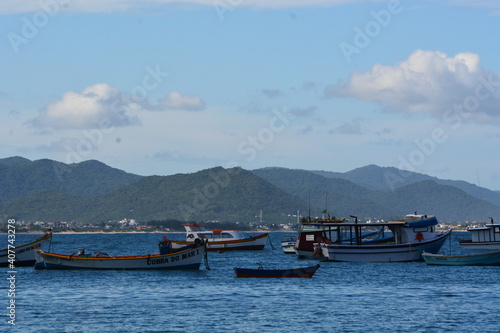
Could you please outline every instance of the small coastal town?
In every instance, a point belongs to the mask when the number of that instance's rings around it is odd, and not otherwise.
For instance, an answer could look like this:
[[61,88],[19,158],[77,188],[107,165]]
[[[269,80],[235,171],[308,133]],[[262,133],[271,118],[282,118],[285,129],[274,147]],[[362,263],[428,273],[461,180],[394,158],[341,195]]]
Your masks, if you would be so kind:
[[[54,233],[89,232],[103,233],[120,232],[184,232],[183,224],[189,221],[172,220],[140,222],[134,219],[124,218],[118,221],[98,222],[58,221],[30,221],[16,220],[16,232],[21,233],[39,233],[49,229]],[[233,222],[209,221],[196,221],[196,223],[205,224],[207,228],[218,229],[223,228],[244,230],[242,231],[291,232],[295,231],[301,226],[297,222],[283,223],[278,224],[261,222],[260,221],[247,223]],[[436,229],[443,230],[452,229],[456,231],[464,231],[469,227],[480,227],[490,222],[476,221],[466,222],[440,222]],[[3,221],[0,220],[0,233],[7,233],[7,220]],[[371,221],[373,224],[385,222],[382,220],[375,220],[367,219],[367,222]]]

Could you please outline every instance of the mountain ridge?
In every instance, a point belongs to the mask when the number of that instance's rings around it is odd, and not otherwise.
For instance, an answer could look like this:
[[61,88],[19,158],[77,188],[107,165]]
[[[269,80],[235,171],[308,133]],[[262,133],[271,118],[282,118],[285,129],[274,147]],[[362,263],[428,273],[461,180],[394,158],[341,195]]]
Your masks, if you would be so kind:
[[[264,211],[264,220],[270,223],[292,223],[297,220],[293,216],[299,210],[302,216],[321,216],[323,210],[327,210],[332,216],[343,217],[355,215],[361,218],[397,218],[414,211],[435,215],[442,221],[487,220],[488,216],[500,216],[500,204],[495,204],[498,193],[460,181],[439,180],[435,177],[372,165],[355,169],[345,173],[272,167],[250,170],[239,168],[226,169],[219,167],[201,170],[193,173],[146,177],[127,173],[98,161],[91,160],[75,164],[67,164],[46,159],[32,161],[19,157],[0,159],[0,219],[15,217],[19,219],[103,221],[131,218],[142,221],[149,220],[182,219],[187,221],[212,220],[249,222],[256,221],[260,211]],[[393,181],[404,179],[396,187],[387,182],[387,172],[392,173]],[[483,192],[479,196],[468,193],[479,189]]]

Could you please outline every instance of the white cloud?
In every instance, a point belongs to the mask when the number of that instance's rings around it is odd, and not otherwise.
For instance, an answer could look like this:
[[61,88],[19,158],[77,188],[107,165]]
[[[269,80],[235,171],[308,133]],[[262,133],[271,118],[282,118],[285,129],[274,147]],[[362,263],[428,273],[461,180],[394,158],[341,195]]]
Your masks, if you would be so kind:
[[205,103],[198,95],[184,95],[176,91],[171,91],[157,104],[151,104],[143,97],[121,92],[116,88],[104,83],[99,83],[88,87],[80,93],[71,91],[64,93],[60,100],[49,104],[42,108],[38,116],[27,122],[34,127],[41,128],[66,129],[105,128],[130,126],[141,124],[139,118],[132,113],[139,111],[167,111],[171,110],[198,111],[205,108]]
[[428,113],[438,116],[446,115],[451,110],[463,110],[464,118],[469,118],[478,121],[500,120],[499,104],[500,100],[500,77],[487,71],[480,66],[479,55],[472,53],[460,53],[452,57],[437,51],[430,51],[416,50],[405,60],[393,66],[387,66],[379,64],[374,65],[369,71],[352,73],[347,82],[339,82],[326,88],[324,93],[328,97],[350,97],[369,102],[378,102],[388,111],[406,113]]
[[203,5],[208,6],[222,10],[233,10],[237,8],[247,7],[252,8],[288,8],[318,6],[332,6],[355,2],[380,2],[384,0],[254,0],[250,1],[240,0],[26,0],[22,1],[16,0],[3,0],[0,3],[0,14],[44,11],[51,13],[61,10],[75,12],[98,13],[102,13],[123,12],[138,9],[159,7],[168,4]]
[[51,103],[40,110],[40,114],[29,123],[35,127],[60,129],[75,128],[94,128],[114,126],[126,126],[138,124],[138,119],[127,114],[132,104],[123,102],[129,100],[125,94],[119,92],[116,88],[104,83],[99,83],[88,87],[80,93],[71,91],[63,94],[61,100]]
[[167,96],[161,100],[158,106],[159,110],[174,110],[195,111],[199,111],[204,109],[206,105],[204,101],[200,97],[196,95],[183,95],[179,92],[175,91],[172,91],[167,94]]

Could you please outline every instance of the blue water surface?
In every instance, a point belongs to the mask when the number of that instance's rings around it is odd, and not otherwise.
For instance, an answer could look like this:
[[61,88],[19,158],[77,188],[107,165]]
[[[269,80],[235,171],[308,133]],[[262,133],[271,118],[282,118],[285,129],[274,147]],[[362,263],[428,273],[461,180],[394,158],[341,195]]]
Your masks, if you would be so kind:
[[[423,262],[399,263],[348,263],[320,262],[321,267],[311,279],[238,279],[234,277],[233,267],[256,267],[258,261],[266,268],[287,268],[314,265],[315,261],[299,260],[293,255],[285,255],[280,248],[280,240],[291,233],[271,233],[269,243],[265,250],[217,253],[209,252],[209,271],[203,264],[199,271],[67,271],[35,270],[30,267],[16,268],[16,326],[8,325],[8,292],[9,286],[7,269],[3,269],[5,278],[0,284],[0,332],[268,332],[500,332],[497,307],[500,302],[500,267],[458,267],[428,266]],[[131,234],[54,234],[51,252],[72,253],[81,247],[98,250],[114,255],[157,253],[157,243],[163,235],[151,233]],[[458,237],[467,237],[468,233],[455,233],[442,249],[444,253],[464,254],[458,244]],[[18,245],[34,239],[34,235],[17,235]],[[173,239],[183,235],[166,234]]]

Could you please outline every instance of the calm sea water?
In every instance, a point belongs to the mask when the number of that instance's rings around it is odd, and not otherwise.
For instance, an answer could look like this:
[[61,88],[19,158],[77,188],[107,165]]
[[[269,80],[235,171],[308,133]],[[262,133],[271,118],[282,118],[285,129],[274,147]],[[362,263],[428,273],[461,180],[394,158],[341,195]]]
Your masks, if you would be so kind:
[[[16,327],[7,324],[8,282],[5,277],[0,283],[1,332],[302,332],[500,332],[498,308],[500,301],[500,267],[432,267],[420,262],[376,264],[368,263],[344,263],[324,262],[312,279],[235,279],[233,267],[255,267],[258,261],[268,268],[284,268],[313,265],[315,261],[299,260],[293,255],[285,255],[280,248],[280,238],[291,233],[272,233],[270,239],[275,250],[268,244],[263,251],[209,253],[209,265],[212,270],[183,271],[36,271],[30,267],[18,268],[16,276]],[[156,245],[163,234],[100,234],[66,235],[54,234],[51,251],[61,253],[75,252],[79,247],[101,250],[111,255],[157,253]],[[445,243],[442,250],[447,253],[462,253],[456,238],[467,237],[467,233],[454,233],[451,244]],[[17,235],[16,243],[20,244],[33,239],[33,235]],[[166,234],[171,238],[182,238],[180,234]]]

